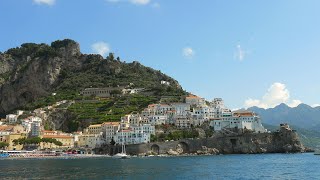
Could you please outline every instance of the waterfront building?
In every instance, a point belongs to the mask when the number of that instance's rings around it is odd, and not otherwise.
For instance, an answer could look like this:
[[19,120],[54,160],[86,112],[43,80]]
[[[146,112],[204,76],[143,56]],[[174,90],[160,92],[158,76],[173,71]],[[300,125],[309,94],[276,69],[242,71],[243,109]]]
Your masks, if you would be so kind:
[[134,128],[123,129],[119,130],[114,137],[114,141],[118,144],[134,144],[149,143],[150,141],[150,134],[148,133],[143,133],[143,131],[140,127],[136,127],[133,129]]
[[105,141],[103,139],[102,133],[100,134],[85,134],[79,135],[78,140],[79,140],[78,143],[78,147],[92,148],[101,147],[101,145],[105,143]]
[[231,110],[225,107],[224,102],[222,98],[214,98],[214,100],[210,103],[210,107],[213,108],[213,115],[214,117],[211,116],[210,118],[219,118],[228,117],[232,116],[232,114]]
[[235,128],[240,129],[244,129],[251,130],[258,133],[261,133],[266,131],[262,125],[260,117],[253,112],[251,111],[234,111],[231,116],[226,116],[218,118],[215,118],[211,119],[210,126],[214,128],[214,131],[220,131],[226,129],[231,129]]
[[18,144],[14,144],[13,141],[13,140],[23,138],[27,138],[27,134],[25,133],[10,133],[6,138],[8,144],[9,142],[9,146],[6,148],[9,150],[21,150],[23,149],[23,145]]
[[119,130],[120,126],[120,122],[106,122],[102,124],[102,130],[103,134],[102,134],[106,144],[109,144],[116,133]]
[[72,134],[63,132],[61,131],[57,131],[43,130],[40,137],[43,138],[49,138],[56,139],[56,140],[61,142],[62,144],[62,146],[58,146],[52,143],[40,143],[40,147],[41,149],[45,149],[50,148],[50,149],[63,148],[70,148],[74,147],[74,138]]

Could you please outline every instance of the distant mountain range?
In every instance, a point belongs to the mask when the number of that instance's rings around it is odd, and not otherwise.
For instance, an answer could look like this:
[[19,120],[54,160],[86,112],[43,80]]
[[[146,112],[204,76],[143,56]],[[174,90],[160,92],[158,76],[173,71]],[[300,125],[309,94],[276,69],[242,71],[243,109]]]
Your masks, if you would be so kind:
[[259,114],[262,119],[263,123],[269,124],[272,125],[278,125],[281,123],[287,123],[294,126],[306,129],[320,131],[320,107],[314,107],[314,108],[310,106],[305,104],[301,104],[296,107],[291,108],[287,105],[283,103],[273,108],[265,109],[257,107],[252,107],[248,109],[251,110]]
[[280,123],[288,123],[291,128],[295,129],[298,133],[303,144],[308,147],[314,148],[318,145],[320,145],[320,107],[314,107],[314,108],[310,106],[305,104],[301,104],[296,107],[292,108],[283,103],[273,108],[265,109],[257,107],[252,107],[248,109],[255,112],[261,116],[264,127],[271,131],[274,131],[278,129]]

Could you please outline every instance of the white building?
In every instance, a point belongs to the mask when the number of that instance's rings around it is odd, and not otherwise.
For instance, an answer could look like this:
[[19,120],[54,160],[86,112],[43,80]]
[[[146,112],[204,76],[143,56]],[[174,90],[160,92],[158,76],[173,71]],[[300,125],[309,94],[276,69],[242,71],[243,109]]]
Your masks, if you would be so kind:
[[191,94],[185,98],[186,103],[192,105],[197,105],[195,106],[199,105],[202,106],[200,105],[204,105],[206,104],[205,99]]
[[207,121],[211,118],[214,118],[215,116],[215,109],[206,105],[202,105],[204,106],[199,106],[195,108],[193,108],[193,114],[197,115],[202,118],[206,121]]
[[114,141],[118,144],[134,144],[149,143],[150,141],[150,134],[148,133],[144,133],[142,132],[144,131],[139,128],[132,129],[134,128],[129,128],[127,129],[119,130],[114,137]]
[[102,133],[102,124],[93,124],[95,125],[91,125],[85,129],[84,128],[84,133],[87,134],[98,134]]
[[148,105],[148,108],[144,109],[142,112],[142,117],[147,117],[153,115],[162,115],[167,114],[167,113],[172,111],[173,110],[172,106],[171,106],[167,104],[152,104]]
[[220,118],[232,116],[232,114],[231,110],[225,107],[224,102],[222,99],[223,98],[214,98],[214,100],[210,103],[210,107],[214,109],[213,110],[214,117],[211,116],[210,118]]
[[166,124],[167,121],[168,123],[168,115],[151,115],[153,116],[149,116],[149,123],[152,125],[157,125]]
[[110,144],[110,143],[112,139],[115,135],[118,130],[119,130],[120,126],[120,122],[106,122],[102,124],[102,128],[103,136],[104,139],[106,144]]
[[190,118],[186,116],[182,115],[176,115],[174,119],[175,119],[175,126],[181,129],[190,128],[192,123],[192,119],[191,121]]
[[129,114],[127,115],[123,116],[125,117],[121,117],[121,122],[129,123],[129,124],[133,125],[137,125],[141,123],[142,119],[143,118],[139,115],[141,114]]
[[6,120],[9,124],[13,124],[17,122],[18,115],[13,114],[10,114],[6,115]]
[[30,116],[30,117],[23,119],[21,119],[21,124],[24,128],[25,132],[27,133],[31,132],[31,136],[39,136],[40,134],[42,122],[42,119],[40,117],[34,116]]
[[122,92],[124,94],[136,94],[141,92],[145,89],[143,88],[135,88],[131,89],[123,89]]
[[234,128],[251,130],[258,133],[261,133],[266,131],[261,122],[261,120],[259,116],[258,116],[254,113],[250,111],[236,111],[232,113],[232,116],[228,116],[220,118],[213,118],[211,122],[210,121],[210,126],[214,128],[214,131],[219,131],[225,129],[230,129]]
[[147,134],[151,134],[155,135],[155,126],[154,126],[150,124],[143,124],[139,125],[136,125],[130,126],[131,129],[136,132],[141,132]]
[[186,103],[172,103],[171,105],[174,111],[175,111],[175,115],[185,115],[189,113],[190,111],[190,104]]
[[170,82],[162,80],[160,83],[163,85],[168,85],[169,87],[170,83]]
[[33,121],[31,124],[31,136],[40,136],[41,134],[41,121]]

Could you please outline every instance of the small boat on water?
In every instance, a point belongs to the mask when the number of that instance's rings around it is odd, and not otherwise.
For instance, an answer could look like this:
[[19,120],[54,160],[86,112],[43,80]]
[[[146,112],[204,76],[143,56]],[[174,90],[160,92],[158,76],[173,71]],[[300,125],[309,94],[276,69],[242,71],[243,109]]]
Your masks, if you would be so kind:
[[0,151],[0,158],[7,158],[11,155],[9,153],[2,151]]
[[3,150],[4,151],[0,151],[0,158],[36,158],[49,157],[53,157],[57,156],[55,152],[48,152],[34,151],[16,150],[7,151]]
[[130,159],[130,155],[127,155],[126,153],[125,146],[126,145],[122,144],[122,149],[121,153],[118,153],[113,156],[114,158],[123,159]]
[[127,155],[126,152],[125,145],[123,142],[122,146],[121,151],[122,149],[121,153],[118,153],[113,156],[114,158],[123,159],[130,159],[130,155]]

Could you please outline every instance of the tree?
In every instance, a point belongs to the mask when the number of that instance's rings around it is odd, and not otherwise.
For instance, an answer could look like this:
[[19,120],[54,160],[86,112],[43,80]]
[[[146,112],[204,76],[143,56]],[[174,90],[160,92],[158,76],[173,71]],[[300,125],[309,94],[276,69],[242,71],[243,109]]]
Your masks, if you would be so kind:
[[111,145],[115,145],[115,140],[114,142],[113,136],[110,142]]
[[156,142],[158,140],[157,136],[156,136],[152,134],[151,133],[150,140],[152,142]]
[[0,149],[4,149],[4,148],[9,146],[9,143],[5,142],[0,142]]
[[41,142],[48,143],[52,143],[58,146],[62,146],[63,145],[62,142],[59,141],[55,139],[51,138],[43,138],[42,137]]
[[54,143],[54,144],[58,146],[62,146],[63,145],[62,142],[56,140]]

